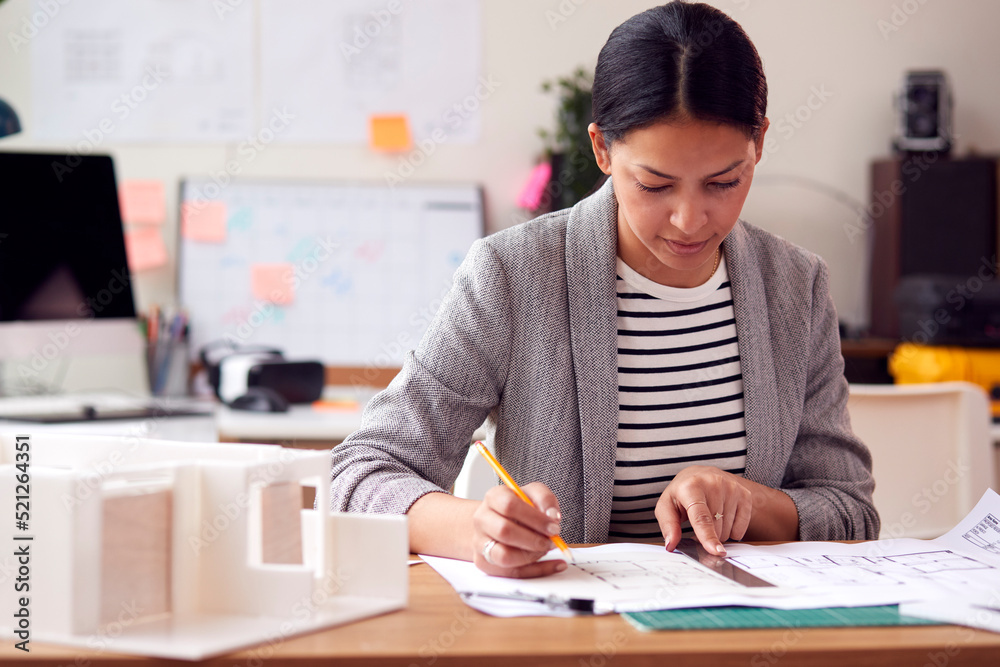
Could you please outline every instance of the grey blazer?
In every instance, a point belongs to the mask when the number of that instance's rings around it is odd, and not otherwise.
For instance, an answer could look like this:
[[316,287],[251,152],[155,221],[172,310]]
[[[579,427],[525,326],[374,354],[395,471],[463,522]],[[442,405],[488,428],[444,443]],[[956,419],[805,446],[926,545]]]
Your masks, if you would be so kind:
[[[475,242],[455,276],[453,287],[422,340],[392,383],[366,406],[361,428],[332,451],[332,508],[339,511],[405,513],[421,495],[451,487],[465,459],[473,431],[485,421],[499,459],[518,482],[543,481],[559,498],[564,538],[571,543],[607,541],[615,465],[618,415],[616,297],[617,204],[610,179],[602,189],[572,208],[549,214]],[[741,220],[723,244],[731,281],[744,385],[747,440],[746,478],[788,493],[798,508],[801,539],[875,539],[880,521],[870,498],[874,487],[869,450],[852,434],[846,408],[847,392],[835,310],[830,297],[826,265],[816,256]]]

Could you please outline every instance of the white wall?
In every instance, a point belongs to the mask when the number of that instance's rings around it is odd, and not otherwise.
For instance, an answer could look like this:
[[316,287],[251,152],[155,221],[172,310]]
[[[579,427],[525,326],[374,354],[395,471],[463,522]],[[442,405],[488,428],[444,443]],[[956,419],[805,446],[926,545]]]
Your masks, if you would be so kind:
[[[867,202],[869,160],[887,154],[895,123],[891,99],[907,69],[942,68],[949,72],[955,93],[958,151],[1000,152],[1000,81],[995,70],[1000,61],[1000,1],[980,0],[715,0],[713,4],[730,13],[752,37],[763,59],[770,87],[769,114],[774,124],[774,143],[746,205],[743,217],[824,255],[831,267],[834,296],[843,319],[855,324],[866,321],[865,277],[867,245],[863,237],[851,240],[844,229],[858,221],[853,210],[817,189],[781,179],[790,176],[835,189],[857,202]],[[489,230],[501,229],[525,218],[513,203],[542,146],[535,129],[551,126],[555,99],[540,92],[540,81],[570,73],[576,66],[592,67],[607,35],[621,21],[655,3],[644,0],[483,0],[483,74],[501,85],[484,103],[482,140],[476,145],[440,147],[417,171],[414,181],[478,181],[486,188]],[[395,167],[399,158],[373,154],[363,146],[271,144],[243,172],[251,177],[366,178],[381,182],[386,171]],[[168,181],[168,246],[173,254],[176,235],[176,184],[183,176],[202,176],[221,170],[235,152],[235,145],[118,145],[109,145],[120,178],[153,178]],[[27,131],[0,142],[0,149],[61,148],[32,138],[30,48],[14,53],[7,38],[31,12],[31,0],[9,0],[0,6],[0,94],[19,111]],[[138,305],[170,304],[176,299],[173,265],[137,277]],[[809,120],[794,125],[784,117],[798,112]],[[824,91],[830,96],[822,103],[813,91]]]

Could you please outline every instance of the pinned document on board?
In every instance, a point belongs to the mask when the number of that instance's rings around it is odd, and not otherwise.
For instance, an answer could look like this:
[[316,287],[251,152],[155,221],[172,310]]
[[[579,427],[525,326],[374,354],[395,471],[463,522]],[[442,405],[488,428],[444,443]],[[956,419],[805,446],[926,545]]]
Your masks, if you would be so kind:
[[370,145],[373,150],[380,151],[406,151],[412,149],[412,141],[408,116],[404,114],[397,114],[393,115],[372,115],[369,120],[370,136]]
[[294,302],[294,266],[290,263],[260,263],[251,265],[251,285],[254,298],[267,302],[279,305],[286,305]]
[[166,265],[168,260],[168,253],[159,227],[147,226],[148,227],[128,228],[124,233],[124,238],[129,269],[134,272],[139,272],[161,267]]
[[139,180],[130,179],[122,181],[119,187],[119,200],[121,211],[121,216],[124,222],[136,224],[161,225],[165,221],[166,215],[165,190],[163,182],[158,180]]
[[500,81],[482,79],[482,27],[480,3],[467,0],[376,1],[282,0],[260,0],[259,6],[259,80],[260,108],[266,111],[287,108],[294,111],[295,120],[274,137],[276,141],[298,143],[364,143],[370,140],[370,117],[387,112],[406,112],[414,140],[421,141],[445,133],[448,144],[474,144],[480,137],[482,108]]
[[25,7],[33,5],[32,21],[43,21],[44,29],[30,39],[31,67],[33,90],[32,133],[43,141],[82,143],[92,150],[117,142],[240,142],[255,130],[255,3],[226,3],[224,10],[202,0],[133,0],[124,3],[116,0],[94,0],[87,3],[24,2]]
[[215,243],[223,243],[226,239],[227,208],[224,202],[215,201],[201,202],[186,202],[181,205],[181,234],[185,238],[195,241]]

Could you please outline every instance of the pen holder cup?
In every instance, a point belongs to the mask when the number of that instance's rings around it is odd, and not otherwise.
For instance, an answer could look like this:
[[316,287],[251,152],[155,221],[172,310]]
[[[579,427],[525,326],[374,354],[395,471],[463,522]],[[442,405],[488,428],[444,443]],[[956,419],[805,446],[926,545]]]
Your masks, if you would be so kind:
[[168,341],[147,346],[146,355],[149,383],[154,396],[186,396],[190,394],[190,364],[188,356],[189,347],[186,341]]

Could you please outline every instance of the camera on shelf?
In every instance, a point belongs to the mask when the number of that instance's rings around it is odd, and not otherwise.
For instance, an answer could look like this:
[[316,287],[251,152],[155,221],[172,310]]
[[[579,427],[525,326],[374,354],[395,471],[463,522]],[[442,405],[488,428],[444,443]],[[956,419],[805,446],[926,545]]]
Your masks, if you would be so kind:
[[935,152],[947,154],[951,148],[951,140],[953,136],[952,115],[952,95],[945,72],[936,71],[911,71],[906,74],[901,91],[896,97],[897,109],[899,113],[897,135],[893,144],[896,151],[901,153],[916,152]]

